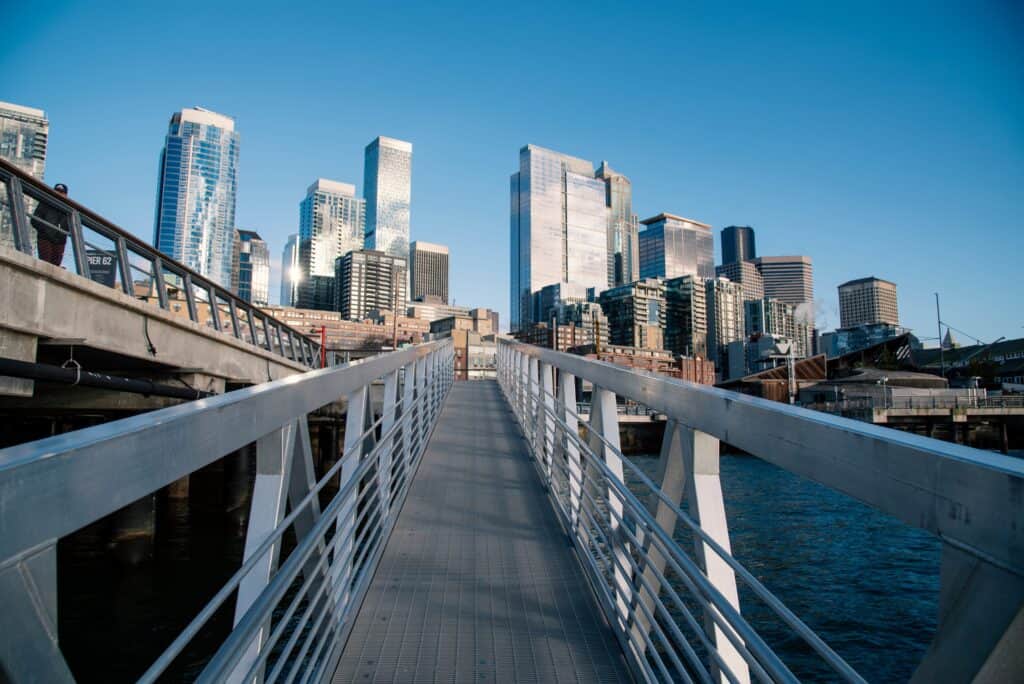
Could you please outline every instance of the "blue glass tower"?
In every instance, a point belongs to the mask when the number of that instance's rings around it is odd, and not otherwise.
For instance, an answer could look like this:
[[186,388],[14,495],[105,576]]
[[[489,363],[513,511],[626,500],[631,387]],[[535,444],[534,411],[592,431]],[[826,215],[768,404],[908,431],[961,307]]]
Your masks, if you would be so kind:
[[158,249],[227,288],[231,284],[239,144],[239,137],[232,118],[200,108],[192,108],[173,113],[161,156],[156,214],[154,244]]

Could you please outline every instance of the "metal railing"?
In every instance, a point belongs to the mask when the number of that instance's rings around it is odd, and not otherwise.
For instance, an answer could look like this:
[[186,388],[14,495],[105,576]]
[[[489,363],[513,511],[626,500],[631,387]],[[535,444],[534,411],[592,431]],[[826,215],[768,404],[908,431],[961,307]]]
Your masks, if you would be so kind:
[[[242,565],[140,679],[155,682],[221,607],[234,605],[234,627],[198,676],[199,682],[321,681],[330,677],[349,629],[401,507],[453,379],[453,346],[445,339],[367,359],[356,365],[325,369],[34,442],[0,451],[0,633],[0,669],[13,681],[73,681],[56,640],[56,540],[254,442],[257,466]],[[338,461],[316,480],[306,415],[341,398],[347,401],[343,451]],[[369,389],[372,383],[383,381],[382,414],[374,421]],[[285,532],[294,529],[297,545],[280,559]],[[321,507],[327,486],[338,491]]]
[[[943,567],[939,633],[914,677],[919,681],[964,681],[1008,655],[1005,634],[1024,604],[1024,499],[1024,464],[1014,459],[718,389],[639,373],[608,364],[502,339],[499,343],[499,381],[523,431],[554,508],[572,540],[596,596],[638,677],[647,681],[796,681],[792,669],[745,618],[739,602],[738,581],[840,681],[863,681],[854,669],[731,555],[728,527],[719,475],[719,440],[856,498],[943,539]],[[668,418],[658,466],[663,480],[656,484],[622,454],[619,444],[617,398],[644,405]],[[581,380],[593,384],[589,422],[581,422],[576,394]],[[693,553],[687,553],[674,536],[678,524],[694,541]],[[625,484],[627,470],[643,491],[637,495]]]
[[985,397],[981,396],[882,396],[858,397],[805,404],[806,408],[820,411],[836,413],[882,409],[908,410],[917,409],[999,409],[1024,408],[1024,396],[1015,395]]
[[197,273],[95,213],[33,178],[7,161],[0,159],[0,244],[65,267],[78,275],[120,291],[129,297],[150,302],[164,310],[179,312],[192,321],[312,368],[320,367],[320,346],[301,332],[277,320],[224,287]]

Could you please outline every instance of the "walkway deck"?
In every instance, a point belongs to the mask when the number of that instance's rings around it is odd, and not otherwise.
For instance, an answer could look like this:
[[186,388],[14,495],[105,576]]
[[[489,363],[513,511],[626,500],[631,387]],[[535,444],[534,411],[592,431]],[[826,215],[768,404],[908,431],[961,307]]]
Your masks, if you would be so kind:
[[506,402],[495,381],[455,382],[344,650],[333,682],[485,681],[490,682],[612,682],[631,681],[621,649],[586,586],[586,580],[552,510]]

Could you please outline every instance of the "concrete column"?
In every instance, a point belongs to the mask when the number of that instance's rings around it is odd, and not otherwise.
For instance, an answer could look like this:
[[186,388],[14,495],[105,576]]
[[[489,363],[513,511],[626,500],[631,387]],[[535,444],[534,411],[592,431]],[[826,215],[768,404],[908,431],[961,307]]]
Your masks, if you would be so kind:
[[173,499],[189,499],[190,481],[190,476],[187,475],[169,484],[166,489],[168,498]]
[[134,566],[152,557],[156,522],[155,495],[151,494],[141,498],[118,511],[114,515],[112,542],[114,555],[121,562],[127,565]]

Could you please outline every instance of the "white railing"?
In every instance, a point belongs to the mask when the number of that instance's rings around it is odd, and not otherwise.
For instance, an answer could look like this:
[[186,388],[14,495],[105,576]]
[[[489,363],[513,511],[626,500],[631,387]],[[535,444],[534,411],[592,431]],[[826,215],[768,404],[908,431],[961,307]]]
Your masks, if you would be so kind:
[[[203,669],[199,682],[320,681],[329,678],[423,453],[453,379],[453,346],[448,339],[374,357],[355,365],[320,370],[26,444],[0,451],[0,636],[0,671],[12,681],[74,681],[56,640],[56,544],[57,540],[251,443],[256,443],[257,468],[242,565],[140,679],[155,682],[222,606],[234,606],[234,628]],[[306,417],[311,411],[346,400],[344,449],[337,463],[316,479]],[[370,398],[370,385],[383,382],[382,414],[375,421]],[[294,529],[298,545],[280,560],[283,534]],[[321,508],[322,494],[336,487],[338,492]]]
[[[648,681],[796,681],[793,672],[742,615],[737,580],[843,681],[864,681],[847,663],[732,556],[719,473],[719,440],[859,499],[906,522],[938,535],[944,541],[939,633],[915,675],[915,681],[968,681],[987,668],[1021,677],[1012,639],[1003,638],[1024,612],[1024,462],[1010,458],[714,388],[633,372],[629,369],[503,339],[499,341],[498,380],[517,417],[556,512],[569,533],[599,601],[638,677]],[[660,458],[661,482],[655,483],[623,456],[619,446],[617,397],[642,404],[668,418]],[[578,381],[593,384],[589,421],[583,424],[577,411]],[[695,545],[690,554],[673,538],[677,524],[689,530]],[[644,489],[635,495],[624,482],[627,469]]]

